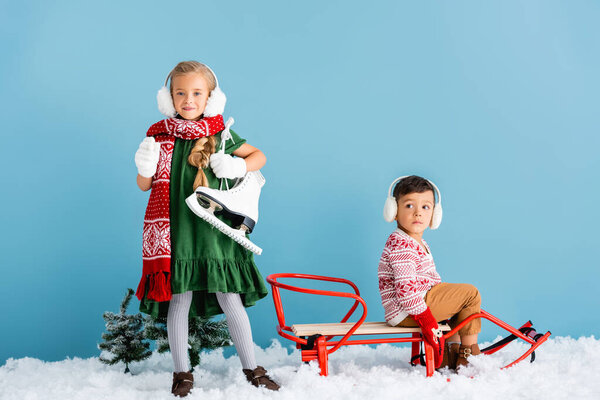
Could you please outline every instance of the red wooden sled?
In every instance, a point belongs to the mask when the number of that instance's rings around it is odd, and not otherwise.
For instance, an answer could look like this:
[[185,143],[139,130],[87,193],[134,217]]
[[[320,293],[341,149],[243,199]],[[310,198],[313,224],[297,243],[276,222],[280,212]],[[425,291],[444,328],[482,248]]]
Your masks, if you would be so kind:
[[[412,343],[411,364],[417,364],[421,359],[426,367],[426,376],[432,376],[434,372],[434,357],[433,348],[424,341],[418,328],[406,328],[392,327],[383,322],[365,322],[367,314],[367,307],[355,284],[347,279],[314,275],[290,273],[280,273],[267,276],[267,280],[272,287],[272,293],[278,321],[276,328],[279,335],[296,343],[296,347],[300,349],[302,361],[318,360],[321,375],[328,376],[328,356],[342,346],[387,343]],[[280,289],[309,294],[349,298],[355,301],[340,323],[287,325],[281,300]],[[533,363],[535,355],[534,351],[552,335],[549,331],[542,335],[535,332],[530,320],[517,329],[485,311],[470,316],[452,330],[445,324],[442,329],[447,332],[443,335],[447,339],[474,318],[484,318],[508,331],[511,335],[480,351],[485,354],[493,354],[518,337],[532,346],[514,361],[501,368],[509,368],[531,355]],[[320,281],[326,281],[347,284],[353,289],[354,293],[304,288],[278,282],[282,278],[296,278]],[[347,322],[359,305],[362,306],[362,313],[357,322]],[[349,340],[352,336],[392,335],[388,338],[365,338]],[[424,355],[420,354],[420,344],[424,349]],[[333,340],[340,335],[341,339]]]

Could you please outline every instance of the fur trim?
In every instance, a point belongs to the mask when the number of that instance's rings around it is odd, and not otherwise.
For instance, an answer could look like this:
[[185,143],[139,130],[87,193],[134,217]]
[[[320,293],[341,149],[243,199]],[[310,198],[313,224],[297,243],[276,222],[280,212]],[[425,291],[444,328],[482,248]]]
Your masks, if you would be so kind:
[[158,108],[161,113],[166,116],[171,118],[175,117],[176,113],[173,103],[171,95],[168,88],[164,86],[157,92],[157,98]]
[[222,90],[217,86],[211,93],[208,99],[204,112],[204,116],[208,117],[212,117],[221,114],[223,114],[226,102],[226,97]]
[[390,196],[386,200],[385,205],[384,203],[383,216],[386,222],[391,222],[395,220],[397,215],[397,203],[395,198]]
[[443,212],[442,208],[441,203],[437,203],[434,207],[431,224],[430,223],[430,228],[433,230],[437,229],[440,225],[442,221]]

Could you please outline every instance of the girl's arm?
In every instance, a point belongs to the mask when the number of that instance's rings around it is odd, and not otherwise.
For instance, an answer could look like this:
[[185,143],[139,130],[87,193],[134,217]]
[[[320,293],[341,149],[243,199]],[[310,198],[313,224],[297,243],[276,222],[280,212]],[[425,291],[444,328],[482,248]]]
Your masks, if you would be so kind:
[[153,178],[151,177],[142,177],[144,176],[138,174],[137,177],[137,184],[139,188],[143,191],[146,191],[150,189],[152,185]]
[[237,149],[232,154],[243,159],[246,163],[246,167],[247,171],[255,171],[261,169],[266,163],[266,157],[262,151],[257,148],[246,143],[244,143]]

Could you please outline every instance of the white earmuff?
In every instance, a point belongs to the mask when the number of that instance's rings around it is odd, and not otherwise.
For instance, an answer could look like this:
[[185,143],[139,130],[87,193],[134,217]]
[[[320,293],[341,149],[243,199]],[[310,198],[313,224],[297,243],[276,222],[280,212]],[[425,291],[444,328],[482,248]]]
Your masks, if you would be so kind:
[[170,93],[169,88],[165,85],[157,92],[157,102],[159,111],[164,115],[168,117],[172,118],[176,116],[176,111],[174,107],[172,97]]
[[437,196],[437,201],[434,206],[431,223],[430,224],[430,228],[433,230],[437,229],[440,225],[442,221],[443,210],[441,200],[441,193],[437,187],[432,181],[428,180],[428,181],[434,188],[436,192]]
[[[408,176],[401,176],[393,181],[388,190],[388,195],[384,204],[383,215],[385,221],[390,222],[396,221],[397,213],[397,201],[392,194],[392,191],[395,184]],[[434,206],[430,228],[433,230],[438,228],[441,224],[443,211],[441,201],[441,193],[435,184],[429,180],[428,181],[434,189],[437,196],[437,200]]]
[[212,91],[207,101],[206,106],[203,114],[207,117],[212,117],[221,114],[223,114],[226,102],[226,97],[222,90],[217,85]]
[[[224,93],[220,88],[216,75],[208,65],[202,64],[208,68],[215,78],[216,86],[211,92],[207,100],[206,106],[203,114],[207,117],[212,117],[221,114],[223,114],[226,102],[226,97]],[[164,115],[170,118],[176,117],[177,113],[173,104],[173,100],[170,91],[168,87],[169,79],[171,79],[171,74],[169,74],[165,82],[164,86],[159,89],[157,96],[157,102],[159,111]]]
[[392,192],[394,185],[399,181],[408,176],[401,176],[393,181],[388,190],[388,195],[385,202],[383,212],[383,216],[386,222],[392,222],[396,219],[397,213],[397,200],[393,197]]

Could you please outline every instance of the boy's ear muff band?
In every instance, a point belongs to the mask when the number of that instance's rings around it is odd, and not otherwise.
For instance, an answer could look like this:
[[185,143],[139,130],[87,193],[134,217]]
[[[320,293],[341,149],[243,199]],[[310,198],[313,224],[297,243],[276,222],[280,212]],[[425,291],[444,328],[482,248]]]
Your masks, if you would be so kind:
[[[216,85],[215,89],[212,90],[208,98],[203,115],[207,117],[212,117],[223,113],[226,102],[226,97],[220,88],[219,85],[217,76],[211,68],[204,64],[203,64],[212,74],[215,79]],[[157,94],[157,102],[159,111],[164,115],[171,118],[175,117],[177,114],[173,104],[173,100],[168,85],[169,81],[172,77],[170,72],[166,79],[163,87],[161,87]]]
[[[397,201],[392,194],[393,189],[395,184],[408,176],[401,176],[393,181],[388,190],[388,195],[385,202],[383,210],[383,216],[386,221],[389,222],[396,220],[397,212]],[[437,196],[437,200],[434,207],[432,218],[430,225],[430,229],[437,229],[441,224],[443,212],[441,201],[441,193],[435,184],[431,181],[427,180],[433,187]]]

